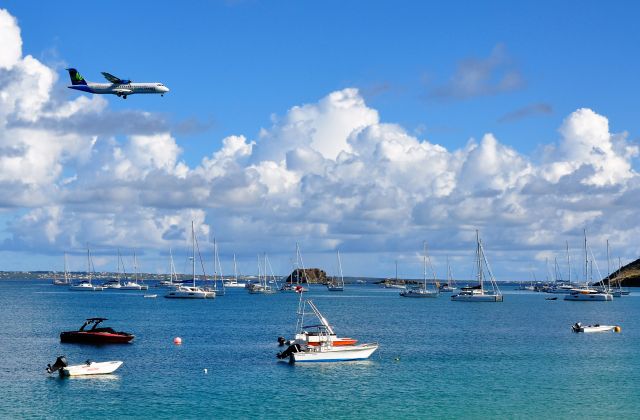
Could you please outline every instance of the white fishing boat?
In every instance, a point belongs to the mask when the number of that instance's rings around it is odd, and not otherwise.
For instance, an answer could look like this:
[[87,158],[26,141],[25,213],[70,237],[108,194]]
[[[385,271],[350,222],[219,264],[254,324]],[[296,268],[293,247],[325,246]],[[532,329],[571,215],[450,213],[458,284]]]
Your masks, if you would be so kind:
[[[451,301],[470,302],[502,302],[503,298],[484,252],[481,240],[480,240],[478,231],[476,231],[477,242],[476,251],[476,265],[478,285],[470,287],[463,287],[459,293],[451,296]],[[484,289],[485,277],[485,269],[486,269],[491,289],[491,290]]]
[[216,294],[212,291],[206,291],[201,288],[196,286],[196,278],[195,269],[197,238],[196,240],[194,226],[192,221],[192,259],[191,257],[192,265],[192,286],[181,285],[165,294],[165,298],[182,299],[210,299],[215,298]]
[[70,285],[68,289],[75,291],[103,291],[105,287],[99,286],[94,286],[92,283],[92,279],[93,265],[91,259],[90,251],[91,250],[87,249],[87,258],[88,264],[87,279],[83,280],[79,283]]
[[584,333],[607,332],[612,331],[616,332],[620,332],[621,330],[619,326],[603,325],[598,324],[590,325],[583,325],[579,322],[572,325],[572,331],[578,333]]
[[52,283],[54,284],[52,285],[61,286],[67,286],[71,284],[69,277],[67,269],[67,256],[65,251],[64,256],[64,274],[62,279],[56,278],[55,275]]
[[117,370],[123,363],[122,361],[92,362],[88,360],[84,364],[78,365],[68,365],[65,356],[59,356],[53,366],[49,365],[47,367],[47,372],[50,374],[55,373],[57,370],[61,376],[78,376],[99,375],[110,374]]
[[[406,287],[404,291],[400,292],[400,297],[419,298],[437,298],[439,295],[439,284],[434,270],[429,257],[428,258],[426,241],[423,242],[424,253],[423,260],[424,264],[423,275],[423,279],[424,279],[422,287]],[[433,272],[434,289],[429,289],[427,286],[427,263],[431,266],[432,274]]]
[[613,301],[613,295],[609,291],[607,286],[602,291],[588,286],[589,278],[593,276],[593,258],[591,261],[591,275],[589,275],[590,262],[588,256],[588,249],[586,230],[584,231],[584,240],[585,262],[584,271],[585,281],[584,286],[572,288],[569,294],[565,295],[564,300],[569,301]]
[[327,283],[327,287],[328,291],[344,291],[344,279],[342,269],[340,255],[338,250],[337,253],[337,259],[338,263],[339,277],[334,277]]
[[[337,338],[332,327],[311,300],[303,300],[302,293],[298,290],[301,294],[298,306],[298,315],[295,339],[289,342],[288,348],[282,352],[278,353],[277,357],[282,360],[288,359],[290,363],[323,362],[340,362],[362,360],[368,359],[378,348],[378,343],[355,344],[355,339]],[[317,322],[310,325],[305,325],[305,315],[312,315],[316,318]],[[312,328],[316,331],[312,334],[307,331]],[[311,308],[311,312],[306,312],[306,307]],[[350,341],[345,343],[345,339]]]
[[224,286],[228,288],[245,288],[247,284],[246,282],[240,282],[238,279],[238,274],[236,258],[235,252],[233,256],[234,266],[234,275],[233,279],[229,279],[224,281]]

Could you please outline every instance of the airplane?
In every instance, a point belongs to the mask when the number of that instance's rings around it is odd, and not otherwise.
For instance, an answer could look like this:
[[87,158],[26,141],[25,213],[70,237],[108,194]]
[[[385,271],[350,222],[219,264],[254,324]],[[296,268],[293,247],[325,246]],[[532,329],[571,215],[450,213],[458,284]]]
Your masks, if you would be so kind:
[[75,68],[66,68],[69,73],[72,85],[67,88],[95,94],[114,94],[125,99],[132,94],[159,94],[162,96],[170,90],[161,83],[134,83],[130,80],[124,80],[105,72],[100,73],[111,83],[99,83],[87,82]]

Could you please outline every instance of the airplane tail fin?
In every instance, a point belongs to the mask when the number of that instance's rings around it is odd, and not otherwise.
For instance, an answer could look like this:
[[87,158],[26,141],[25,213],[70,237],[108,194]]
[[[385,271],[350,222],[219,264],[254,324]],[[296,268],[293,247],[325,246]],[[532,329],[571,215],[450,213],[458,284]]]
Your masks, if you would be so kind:
[[87,83],[81,74],[74,68],[68,68],[66,69],[69,73],[72,85],[87,85]]

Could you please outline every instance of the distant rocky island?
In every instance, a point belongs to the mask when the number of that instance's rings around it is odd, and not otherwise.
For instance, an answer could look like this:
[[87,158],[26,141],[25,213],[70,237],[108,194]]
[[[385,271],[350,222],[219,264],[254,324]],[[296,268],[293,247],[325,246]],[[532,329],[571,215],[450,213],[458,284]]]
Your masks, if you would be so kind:
[[605,285],[607,284],[613,287],[618,287],[619,285],[622,287],[640,287],[640,258],[630,263],[613,272],[608,276],[595,284],[600,285]]
[[321,284],[325,284],[327,281],[327,275],[325,271],[318,268],[312,268],[302,269],[298,268],[293,270],[285,279],[285,283],[300,283]]

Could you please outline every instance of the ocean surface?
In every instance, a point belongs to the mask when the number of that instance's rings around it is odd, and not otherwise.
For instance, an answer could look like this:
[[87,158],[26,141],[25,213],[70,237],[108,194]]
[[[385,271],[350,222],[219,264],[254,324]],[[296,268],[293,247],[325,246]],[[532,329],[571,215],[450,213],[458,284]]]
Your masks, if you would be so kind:
[[[397,289],[385,289],[372,285],[348,285],[342,294],[314,285],[305,297],[312,299],[341,335],[380,343],[380,348],[368,362],[295,365],[277,361],[277,337],[294,335],[297,294],[250,295],[243,289],[228,289],[226,295],[212,300],[173,300],[163,298],[163,289],[146,291],[158,294],[158,299],[145,299],[139,291],[76,292],[40,281],[1,281],[0,286],[0,368],[4,380],[0,392],[0,417],[5,418],[316,418],[640,418],[640,291],[611,302],[581,302],[545,301],[545,294],[505,290],[504,303],[453,303],[446,294],[436,299],[400,299]],[[101,347],[59,343],[59,332],[78,328],[86,317],[109,317],[105,325],[137,335],[132,344]],[[62,354],[74,365],[89,359],[97,361],[120,360],[125,362],[116,374],[99,378],[62,378],[47,375],[44,368]],[[575,322],[621,325],[622,333],[574,334],[569,327]],[[173,345],[173,337],[182,337],[183,345]]]

